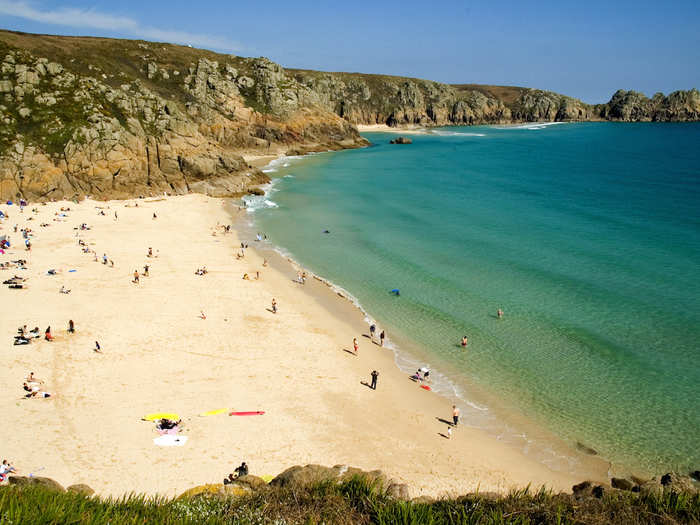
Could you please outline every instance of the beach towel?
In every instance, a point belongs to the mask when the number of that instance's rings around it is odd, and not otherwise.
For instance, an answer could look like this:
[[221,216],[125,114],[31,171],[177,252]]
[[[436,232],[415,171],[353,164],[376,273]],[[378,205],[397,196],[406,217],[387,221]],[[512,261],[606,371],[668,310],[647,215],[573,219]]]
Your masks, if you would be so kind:
[[183,446],[187,442],[188,438],[187,436],[167,435],[163,435],[153,439],[154,444],[158,446]]
[[180,428],[179,426],[175,426],[175,427],[168,429],[163,429],[156,427],[157,432],[161,435],[176,435],[180,432]]

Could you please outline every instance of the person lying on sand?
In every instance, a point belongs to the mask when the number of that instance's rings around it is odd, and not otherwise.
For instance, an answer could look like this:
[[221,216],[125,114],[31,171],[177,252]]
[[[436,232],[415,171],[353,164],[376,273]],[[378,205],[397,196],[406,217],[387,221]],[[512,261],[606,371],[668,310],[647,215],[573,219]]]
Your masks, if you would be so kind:
[[23,385],[23,390],[28,393],[23,396],[26,398],[46,398],[51,397],[51,393],[42,391],[38,385],[34,385],[30,386],[26,381]]
[[64,285],[63,285],[60,290],[60,293],[65,294],[69,294],[71,291],[71,289],[66,289]]

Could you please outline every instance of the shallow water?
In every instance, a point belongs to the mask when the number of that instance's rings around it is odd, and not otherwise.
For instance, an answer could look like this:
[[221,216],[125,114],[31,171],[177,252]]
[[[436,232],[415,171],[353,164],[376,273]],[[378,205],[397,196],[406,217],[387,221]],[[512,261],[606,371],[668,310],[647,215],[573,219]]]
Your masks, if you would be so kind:
[[[697,468],[700,463],[700,224],[700,124],[635,124],[587,123],[541,126],[447,128],[413,137],[413,145],[388,145],[394,134],[365,134],[375,145],[369,148],[279,161],[269,168],[271,176],[278,176],[269,195],[252,201],[256,227],[307,268],[350,291],[399,344],[453,378],[451,388],[471,406],[473,420],[496,429],[488,399],[544,427],[570,443],[583,442],[596,448],[604,457],[638,472],[654,473],[669,468]],[[470,338],[467,352],[456,343],[465,333]],[[506,312],[503,321],[494,317],[498,306]],[[401,290],[400,298],[387,293],[395,287]]]

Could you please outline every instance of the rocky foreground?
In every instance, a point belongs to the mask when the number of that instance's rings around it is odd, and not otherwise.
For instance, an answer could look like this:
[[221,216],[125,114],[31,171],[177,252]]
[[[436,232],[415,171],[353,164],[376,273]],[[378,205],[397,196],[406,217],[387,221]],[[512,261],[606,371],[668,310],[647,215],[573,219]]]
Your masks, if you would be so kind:
[[165,192],[172,194],[198,192],[218,196],[239,196],[268,181],[265,175],[245,162],[240,154],[300,153],[366,146],[354,125],[371,124],[436,126],[508,123],[528,121],[696,121],[700,119],[700,92],[696,89],[648,97],[633,91],[617,91],[607,104],[592,105],[549,91],[513,87],[445,84],[413,78],[286,69],[264,58],[245,58],[168,44],[102,38],[49,36],[0,31],[0,198],[43,200],[80,197],[121,198]]
[[671,473],[648,480],[612,480],[612,486],[584,482],[573,487],[572,494],[557,494],[544,490],[532,491],[528,488],[505,495],[492,493],[476,493],[438,499],[423,496],[411,500],[406,486],[389,480],[381,471],[365,472],[359,469],[340,465],[331,468],[318,465],[290,467],[269,482],[253,475],[242,476],[230,484],[211,484],[194,487],[173,500],[151,499],[133,496],[116,501],[96,498],[92,489],[85,484],[68,486],[67,490],[50,478],[10,476],[9,486],[0,489],[0,514],[12,523],[75,523],[151,523],[369,523],[590,523],[658,524],[697,523],[700,518],[700,498],[696,483],[699,471],[687,476]]

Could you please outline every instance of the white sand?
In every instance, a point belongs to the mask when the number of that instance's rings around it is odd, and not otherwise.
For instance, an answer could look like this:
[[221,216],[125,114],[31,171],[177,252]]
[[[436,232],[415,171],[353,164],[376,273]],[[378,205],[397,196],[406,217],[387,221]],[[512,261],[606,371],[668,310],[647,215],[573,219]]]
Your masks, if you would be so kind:
[[[463,422],[449,441],[438,434],[447,428],[435,418],[451,419],[451,401],[420,389],[395,367],[390,351],[368,343],[359,313],[346,307],[342,319],[329,314],[323,298],[290,280],[291,270],[262,267],[262,259],[250,249],[241,261],[234,256],[240,243],[236,233],[211,235],[216,223],[231,224],[225,201],[195,194],[125,207],[125,202],[53,203],[19,215],[17,207],[0,206],[12,216],[0,226],[0,235],[9,233],[15,245],[0,261],[29,258],[30,269],[0,271],[2,281],[16,274],[30,277],[28,290],[0,289],[0,367],[2,430],[0,457],[10,459],[25,475],[37,471],[64,484],[87,483],[101,494],[119,495],[131,491],[174,495],[201,483],[219,482],[244,459],[256,475],[274,475],[295,464],[317,463],[330,466],[342,463],[366,469],[380,469],[411,487],[412,495],[504,490],[529,483],[567,490],[582,478],[556,472]],[[183,419],[188,442],[182,447],[159,448],[153,444],[154,425],[140,420],[143,415],[161,411],[176,411]],[[56,341],[38,340],[27,346],[12,346],[12,337],[22,324],[52,327]],[[22,398],[21,382],[32,370],[56,396],[46,400]],[[114,268],[93,261],[93,256],[81,253],[73,228],[85,221],[93,228],[79,234],[101,258],[103,252],[116,263]],[[265,416],[231,417],[225,414],[199,418],[198,413],[224,407],[237,410],[265,410]],[[10,232],[13,223],[35,230],[32,253],[25,252],[20,234]],[[377,391],[362,385],[373,368],[381,372]],[[132,273],[150,263],[150,277],[142,277],[139,285],[131,284]],[[53,222],[59,205],[73,208],[65,222]],[[360,341],[359,357],[348,353],[354,336]],[[274,296],[280,306],[277,315],[267,311]],[[66,333],[68,319],[75,320],[77,334]],[[244,271],[254,276],[260,270],[260,281],[242,280]],[[193,274],[202,264],[210,270],[206,277]],[[93,353],[94,341],[99,340],[104,354]],[[58,292],[62,284],[73,290],[68,296]],[[160,257],[146,258],[149,245]],[[98,216],[96,206],[105,207],[106,216]],[[61,273],[48,277],[50,267]]]

